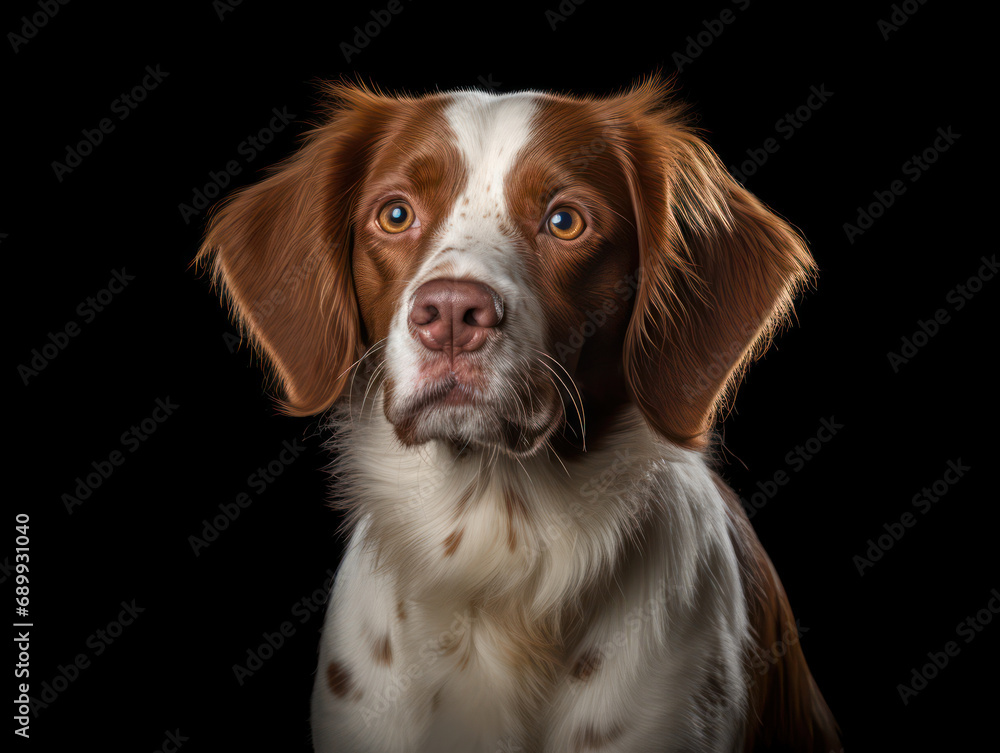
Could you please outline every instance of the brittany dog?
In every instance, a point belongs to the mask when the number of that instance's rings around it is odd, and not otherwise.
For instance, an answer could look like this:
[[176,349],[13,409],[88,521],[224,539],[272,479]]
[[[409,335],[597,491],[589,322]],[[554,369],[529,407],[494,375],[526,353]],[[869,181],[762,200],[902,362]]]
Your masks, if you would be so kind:
[[711,447],[716,411],[789,313],[793,297],[813,279],[814,263],[801,236],[735,181],[687,121],[666,83],[655,77],[620,94],[578,97],[529,91],[502,95],[470,91],[392,97],[349,83],[328,86],[328,110],[294,155],[259,182],[235,193],[214,213],[198,260],[208,263],[239,321],[274,373],[287,414],[330,416],[336,497],[351,538],[329,599],[312,698],[312,738],[316,751],[445,752],[828,751],[840,749],[836,724],[807,667],[784,590],[734,494],[713,470]]

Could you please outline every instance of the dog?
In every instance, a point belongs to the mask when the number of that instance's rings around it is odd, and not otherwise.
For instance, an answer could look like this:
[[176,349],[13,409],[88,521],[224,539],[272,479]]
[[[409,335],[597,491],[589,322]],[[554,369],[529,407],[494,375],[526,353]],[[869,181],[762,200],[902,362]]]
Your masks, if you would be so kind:
[[311,723],[314,750],[406,752],[839,750],[839,729],[807,667],[786,595],[735,494],[718,477],[711,454],[715,421],[749,362],[762,353],[817,270],[802,236],[734,180],[695,129],[669,81],[656,75],[608,97],[529,92],[498,94],[469,90],[394,97],[356,82],[326,84],[322,119],[288,160],[214,209],[199,256],[276,379],[285,414],[329,416],[336,500],[351,537],[329,598],[313,692]]

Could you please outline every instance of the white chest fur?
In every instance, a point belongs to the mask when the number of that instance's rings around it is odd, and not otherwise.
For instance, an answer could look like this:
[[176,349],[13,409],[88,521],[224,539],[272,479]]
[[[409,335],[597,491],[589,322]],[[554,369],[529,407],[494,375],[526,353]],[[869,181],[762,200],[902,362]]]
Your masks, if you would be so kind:
[[700,456],[658,442],[635,414],[626,415],[606,447],[564,467],[553,455],[519,462],[505,456],[456,458],[449,449],[428,444],[416,450],[401,448],[377,410],[373,418],[340,429],[337,490],[351,493],[345,505],[355,525],[348,552],[337,577],[325,624],[313,702],[313,734],[317,751],[421,751],[728,750],[737,736],[745,692],[740,659],[747,633],[744,601],[722,501]]

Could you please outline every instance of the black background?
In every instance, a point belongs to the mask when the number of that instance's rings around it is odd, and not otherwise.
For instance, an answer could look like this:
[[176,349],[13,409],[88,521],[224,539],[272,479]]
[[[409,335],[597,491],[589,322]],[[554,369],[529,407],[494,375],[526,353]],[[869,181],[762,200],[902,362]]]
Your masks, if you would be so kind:
[[[300,622],[295,604],[321,590],[342,551],[328,497],[318,421],[277,416],[256,358],[226,338],[236,333],[205,277],[189,268],[204,228],[204,211],[187,223],[178,209],[233,159],[242,167],[227,189],[254,181],[262,169],[290,153],[317,107],[317,82],[346,75],[410,93],[457,87],[610,92],[663,68],[728,7],[734,17],[679,73],[678,84],[726,165],[737,166],[771,137],[781,146],[744,184],[803,231],[821,270],[818,287],[798,302],[798,322],[752,370],[721,430],[728,481],[746,498],[781,469],[791,478],[753,518],[800,618],[806,655],[851,749],[925,749],[934,733],[956,747],[981,739],[996,702],[994,668],[1000,625],[989,624],[968,644],[956,632],[957,624],[985,607],[999,582],[993,551],[993,425],[996,279],[957,311],[947,297],[996,252],[980,227],[993,216],[980,180],[989,180],[994,123],[981,111],[981,70],[973,57],[988,19],[930,0],[885,39],[877,23],[895,12],[887,1],[848,11],[835,4],[687,3],[646,10],[590,0],[558,20],[555,0],[527,9],[493,4],[455,10],[410,2],[348,63],[340,47],[384,5],[245,2],[222,16],[210,1],[177,7],[70,2],[15,51],[9,36],[3,53],[12,84],[5,101],[5,209],[0,241],[8,264],[9,400],[18,416],[8,468],[3,598],[11,594],[15,512],[31,514],[31,696],[56,682],[63,690],[32,719],[29,750],[75,749],[93,740],[104,750],[159,750],[170,731],[180,730],[184,750],[308,750],[308,709],[321,617]],[[897,686],[953,639],[961,650],[919,694],[903,704]],[[242,491],[254,502],[197,557],[189,540]],[[917,521],[862,577],[852,559],[909,510]],[[943,307],[951,319],[896,373],[886,356]],[[115,449],[126,459],[71,515],[63,497]],[[51,166],[106,116],[116,127],[61,181]],[[242,686],[232,670],[287,620],[296,631]],[[907,190],[852,244],[842,228],[899,179]],[[910,501],[958,458],[971,469],[924,515]],[[286,439],[307,448],[261,495],[247,481],[258,467],[276,459]],[[274,107],[296,116],[251,163],[238,152],[241,142],[268,125]],[[831,416],[844,428],[798,471],[785,460]],[[775,128],[778,120],[807,102],[811,85],[834,93],[788,140]],[[179,407],[132,453],[121,436],[167,398]],[[122,121],[112,102],[142,81],[148,65],[170,74]],[[88,323],[76,310],[122,269],[135,279]],[[71,321],[81,330],[36,376],[17,370]],[[948,128],[961,136],[913,183],[903,167]],[[94,637],[132,600],[144,610],[111,644]],[[3,12],[1,29],[18,34],[40,5],[16,2]],[[91,661],[71,682],[56,681],[80,653]]]

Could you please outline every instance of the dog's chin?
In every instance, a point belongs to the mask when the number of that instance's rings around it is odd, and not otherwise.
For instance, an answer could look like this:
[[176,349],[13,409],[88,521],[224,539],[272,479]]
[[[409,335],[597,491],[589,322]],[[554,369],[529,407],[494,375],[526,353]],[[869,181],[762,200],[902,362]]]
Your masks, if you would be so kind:
[[555,390],[543,390],[531,396],[529,408],[520,404],[516,415],[510,415],[509,406],[478,396],[458,385],[440,385],[402,402],[392,399],[392,390],[388,391],[384,407],[385,416],[392,425],[398,439],[406,446],[418,446],[433,441],[441,441],[459,454],[471,451],[498,452],[518,458],[531,457],[540,451],[561,425],[564,415],[562,401]]

